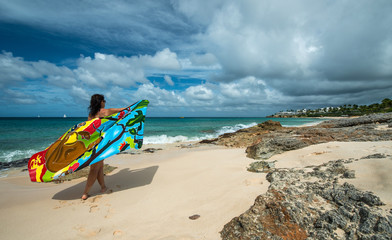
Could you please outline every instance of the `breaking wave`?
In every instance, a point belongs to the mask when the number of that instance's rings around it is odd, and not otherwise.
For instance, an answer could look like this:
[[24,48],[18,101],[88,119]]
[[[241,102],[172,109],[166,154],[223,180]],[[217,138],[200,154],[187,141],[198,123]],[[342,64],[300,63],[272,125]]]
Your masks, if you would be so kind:
[[257,123],[253,123],[249,124],[237,124],[233,126],[225,126],[219,129],[212,133],[200,133],[196,136],[183,136],[186,135],[169,136],[165,134],[164,135],[146,136],[144,138],[144,144],[161,144],[174,143],[181,142],[200,141],[202,140],[215,138],[223,134],[228,133],[232,133],[237,131],[241,129],[248,128],[257,125]]

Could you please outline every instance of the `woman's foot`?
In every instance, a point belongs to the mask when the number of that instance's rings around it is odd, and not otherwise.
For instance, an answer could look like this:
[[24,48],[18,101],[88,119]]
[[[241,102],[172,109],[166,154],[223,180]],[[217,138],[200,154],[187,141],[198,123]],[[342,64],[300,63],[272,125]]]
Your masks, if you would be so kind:
[[105,187],[101,188],[101,193],[106,193],[104,192],[108,191],[108,189],[105,185]]
[[84,200],[87,200],[89,196],[88,194],[83,194],[82,198],[80,199]]
[[110,189],[105,186],[105,187],[101,189],[101,193],[103,194],[107,193],[105,194],[109,194],[113,192],[114,191]]

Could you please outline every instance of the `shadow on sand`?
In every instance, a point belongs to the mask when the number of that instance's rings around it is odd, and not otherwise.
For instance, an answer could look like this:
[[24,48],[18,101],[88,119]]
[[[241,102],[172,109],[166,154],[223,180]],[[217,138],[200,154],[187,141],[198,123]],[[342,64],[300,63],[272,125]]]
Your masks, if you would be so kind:
[[[129,189],[143,186],[148,185],[152,182],[154,176],[158,169],[158,166],[152,166],[146,168],[130,170],[129,168],[123,169],[117,173],[109,176],[105,176],[105,183],[113,192],[117,192]],[[55,194],[51,199],[58,200],[71,200],[80,199],[82,195],[83,191],[85,187],[86,181],[84,181],[61,191]],[[96,181],[89,194],[95,195],[99,194],[99,190],[97,190],[98,183]]]

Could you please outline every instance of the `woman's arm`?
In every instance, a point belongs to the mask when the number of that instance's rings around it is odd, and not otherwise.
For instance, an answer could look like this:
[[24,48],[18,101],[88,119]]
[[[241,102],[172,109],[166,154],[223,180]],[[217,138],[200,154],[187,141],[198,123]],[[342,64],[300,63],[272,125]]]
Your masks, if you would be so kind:
[[126,108],[111,108],[109,109],[101,109],[102,112],[104,116],[102,117],[108,116],[121,111],[125,109]]

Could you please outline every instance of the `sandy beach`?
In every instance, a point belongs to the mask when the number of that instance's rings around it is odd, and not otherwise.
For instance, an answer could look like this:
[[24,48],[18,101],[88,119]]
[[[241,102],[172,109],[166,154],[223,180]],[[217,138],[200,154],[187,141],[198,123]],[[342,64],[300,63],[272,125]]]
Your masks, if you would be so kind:
[[[106,177],[106,182],[113,192],[109,194],[99,194],[99,187],[97,182],[91,192],[92,196],[86,201],[80,200],[85,183],[85,179],[74,180],[60,184],[48,183],[30,183],[27,172],[13,171],[8,177],[0,179],[0,187],[3,192],[0,198],[1,236],[5,239],[38,239],[54,237],[58,239],[207,239],[219,239],[219,232],[227,221],[248,209],[258,195],[267,189],[268,185],[265,180],[265,174],[256,174],[245,171],[252,159],[245,158],[244,149],[228,149],[216,146],[204,146],[193,148],[179,148],[174,145],[154,146],[165,148],[155,153],[144,153],[139,155],[123,154],[109,158],[105,162],[118,168]],[[188,218],[193,215],[201,215],[196,221]]]
[[[85,183],[85,178],[65,182],[60,184],[50,183],[30,183],[27,173],[19,169],[8,172],[8,176],[0,179],[0,186],[2,193],[0,199],[0,215],[1,221],[0,234],[3,239],[40,239],[44,238],[69,239],[220,239],[220,232],[225,224],[248,209],[253,203],[257,196],[266,192],[269,185],[265,173],[254,173],[246,171],[247,166],[255,160],[246,157],[245,148],[229,148],[212,145],[202,145],[194,143],[185,148],[183,144],[176,144],[145,147],[163,148],[153,153],[123,154],[109,158],[105,162],[118,168],[106,176],[106,182],[113,192],[106,194],[100,194],[97,182],[91,192],[92,196],[86,202],[80,199]],[[372,154],[380,153],[390,157],[383,159],[368,159],[347,164],[348,168],[356,171],[356,178],[347,180],[359,189],[373,191],[386,205],[381,207],[389,210],[392,206],[392,176],[388,173],[392,172],[392,141],[382,142],[333,142],[315,145],[276,155],[270,159],[276,162],[276,168],[301,168],[311,165],[316,165],[339,159],[359,159]],[[200,215],[197,219],[191,220],[189,216]]]

